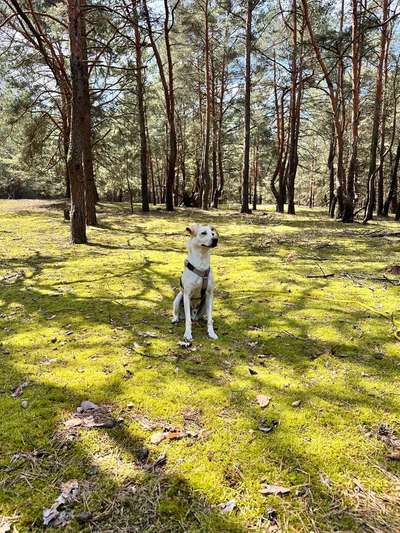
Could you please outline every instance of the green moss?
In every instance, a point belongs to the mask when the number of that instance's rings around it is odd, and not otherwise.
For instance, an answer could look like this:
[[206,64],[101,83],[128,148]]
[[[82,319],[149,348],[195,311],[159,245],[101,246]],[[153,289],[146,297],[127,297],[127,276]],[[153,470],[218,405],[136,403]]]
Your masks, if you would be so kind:
[[[75,514],[90,509],[97,529],[156,531],[264,531],[269,523],[267,509],[274,507],[282,531],[295,532],[379,529],[385,521],[390,532],[400,530],[396,509],[378,499],[395,493],[400,467],[386,459],[387,448],[376,436],[376,428],[383,422],[398,432],[400,343],[394,332],[400,327],[398,287],[377,281],[388,264],[400,264],[398,244],[393,239],[368,236],[363,226],[345,226],[327,219],[322,212],[301,210],[297,216],[242,216],[226,211],[205,214],[194,210],[130,215],[125,205],[100,205],[100,227],[89,229],[90,246],[70,247],[61,209],[44,202],[26,203],[0,201],[0,401],[1,413],[0,439],[1,513],[16,517],[18,531],[42,530],[42,509],[52,505],[62,482],[75,477],[81,484],[81,494],[73,506]],[[192,220],[211,220],[221,232],[221,246],[214,252],[213,263],[218,285],[214,315],[219,341],[208,340],[204,326],[194,325],[194,351],[177,346],[184,328],[170,326],[171,302],[177,288],[185,251],[184,227]],[[78,432],[74,439],[66,438],[63,423],[84,399],[112,406],[115,416],[124,420],[115,429]],[[155,426],[188,427],[199,436],[153,445],[144,418]],[[294,488],[287,497],[261,496],[261,480]],[[147,469],[138,458],[143,447],[150,448],[150,463],[166,452],[168,462],[163,469]],[[261,410],[254,399],[259,392],[273,398],[267,409]],[[236,510],[224,516],[216,506],[234,498]],[[11,388],[28,381],[20,398],[11,397]],[[270,434],[258,430],[275,418],[280,422]],[[373,229],[395,229],[394,222],[372,222]],[[336,277],[311,279],[306,275],[322,273],[320,268]],[[76,519],[67,527],[71,532],[86,529]],[[156,338],[142,336],[145,331],[156,332]],[[291,407],[294,400],[301,400],[301,407]]]

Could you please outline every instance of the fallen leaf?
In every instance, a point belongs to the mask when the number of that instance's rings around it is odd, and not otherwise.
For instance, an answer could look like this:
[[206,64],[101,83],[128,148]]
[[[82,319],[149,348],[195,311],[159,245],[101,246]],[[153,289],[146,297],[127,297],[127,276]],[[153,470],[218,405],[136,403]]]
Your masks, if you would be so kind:
[[257,403],[258,403],[261,408],[264,408],[268,406],[272,398],[261,394],[258,394],[256,398]]
[[181,348],[190,348],[192,344],[191,342],[181,341],[179,341],[178,344]]
[[270,484],[265,484],[258,492],[264,495],[284,495],[289,493],[291,489],[282,486]]
[[80,405],[80,408],[84,411],[94,410],[98,409],[98,405],[90,401],[82,401]]
[[143,332],[138,332],[138,335],[145,338],[149,337],[150,338],[158,338],[158,334],[155,333],[150,331],[147,331]]
[[[96,406],[96,408],[90,407],[92,408],[83,411],[82,405],[77,408],[77,413],[72,417],[64,422],[65,428],[70,429],[75,427],[94,428],[98,427],[111,428],[118,424],[111,414],[109,408],[102,406]],[[95,405],[91,402],[87,402],[89,407]],[[85,401],[81,403],[85,405]]]
[[322,483],[327,486],[331,486],[332,484],[332,482],[330,478],[325,474],[321,472],[319,475],[321,482]]
[[12,530],[11,529],[12,525],[8,518],[3,516],[0,516],[0,533],[7,533]]
[[387,458],[388,459],[396,461],[400,461],[400,448],[398,449],[396,449],[391,453],[386,456]]
[[158,444],[164,440],[178,440],[188,436],[191,436],[192,434],[182,430],[170,430],[172,431],[161,432],[157,432],[152,435],[150,439],[151,443],[154,444]]
[[61,493],[50,508],[43,510],[43,524],[46,526],[55,526],[62,527],[72,519],[72,513],[65,510],[59,511],[60,507],[70,503],[75,499],[79,491],[79,483],[75,478],[66,482],[61,485]]
[[297,400],[291,403],[292,407],[300,407],[301,403],[301,400]]
[[232,499],[227,502],[219,504],[218,507],[221,513],[223,513],[223,514],[232,512],[235,509],[236,505],[236,500]]
[[28,382],[24,382],[19,385],[13,388],[12,390],[12,394],[11,394],[13,398],[16,398],[22,395],[23,391],[23,389],[27,387],[28,386]]
[[152,434],[150,438],[150,442],[153,444],[158,444],[164,440],[165,440],[166,436],[165,438],[166,433],[164,432],[159,432]]
[[400,265],[393,265],[395,266],[391,266],[387,271],[392,274],[396,275],[400,275]]
[[153,462],[152,468],[159,468],[165,465],[167,461],[167,457],[165,453],[163,453],[158,457],[154,463]]
[[257,371],[251,368],[248,368],[248,370],[251,376],[252,375],[257,375],[258,373]]
[[274,419],[271,422],[268,426],[262,425],[261,425],[258,427],[259,431],[263,432],[264,433],[269,433],[273,431],[275,427],[279,425],[279,420]]

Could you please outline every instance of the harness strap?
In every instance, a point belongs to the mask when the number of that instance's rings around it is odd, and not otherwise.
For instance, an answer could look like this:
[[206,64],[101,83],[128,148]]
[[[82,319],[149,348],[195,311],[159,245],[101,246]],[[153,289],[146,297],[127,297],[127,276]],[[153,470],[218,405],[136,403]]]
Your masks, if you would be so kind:
[[[193,265],[186,259],[184,264],[186,268],[193,272],[197,275],[202,278],[201,299],[201,303],[204,300],[208,284],[208,280],[210,271],[210,268],[207,269],[203,271],[198,269]],[[182,281],[182,277],[180,280],[180,284],[183,289]]]

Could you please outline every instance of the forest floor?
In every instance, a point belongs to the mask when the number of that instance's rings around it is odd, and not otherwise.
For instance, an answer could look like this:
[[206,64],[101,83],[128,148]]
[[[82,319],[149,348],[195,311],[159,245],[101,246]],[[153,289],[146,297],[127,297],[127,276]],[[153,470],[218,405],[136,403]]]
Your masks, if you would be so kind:
[[[202,213],[195,210],[130,214],[127,205],[100,204],[100,227],[89,229],[89,246],[69,246],[69,229],[56,202],[0,201],[0,524],[19,532],[44,530],[44,519],[65,531],[132,532],[243,532],[247,531],[316,532],[400,532],[400,428],[400,260],[399,225],[393,222],[345,225],[329,220],[321,210],[299,210],[298,216],[277,216],[270,210],[245,217],[229,211]],[[214,317],[219,341],[208,340],[204,326],[195,325],[193,346],[182,346],[183,325],[171,326],[171,303],[179,284],[185,252],[185,227],[192,221],[211,221],[220,232],[221,240],[211,259],[217,283]],[[77,412],[82,400],[96,403],[97,410]]]

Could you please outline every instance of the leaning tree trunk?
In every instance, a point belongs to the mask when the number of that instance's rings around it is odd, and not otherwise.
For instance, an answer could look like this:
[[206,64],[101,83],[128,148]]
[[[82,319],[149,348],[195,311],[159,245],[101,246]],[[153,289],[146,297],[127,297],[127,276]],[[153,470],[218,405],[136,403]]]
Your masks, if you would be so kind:
[[244,131],[243,154],[242,181],[242,192],[241,213],[251,213],[249,206],[249,180],[250,158],[250,137],[251,115],[251,42],[253,0],[247,0],[246,29],[245,60],[245,90],[244,113]]
[[83,141],[82,132],[84,131],[85,109],[84,82],[84,60],[82,48],[81,18],[81,4],[80,0],[68,0],[68,6],[70,53],[70,65],[71,71],[72,93],[71,126],[71,136],[68,163],[68,169],[70,178],[71,194],[71,210],[70,214],[71,222],[71,242],[74,244],[83,244],[87,242],[86,231],[85,200],[85,183],[82,163],[83,147]]

